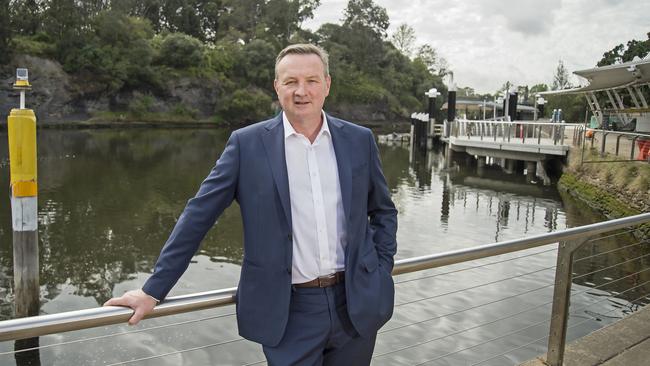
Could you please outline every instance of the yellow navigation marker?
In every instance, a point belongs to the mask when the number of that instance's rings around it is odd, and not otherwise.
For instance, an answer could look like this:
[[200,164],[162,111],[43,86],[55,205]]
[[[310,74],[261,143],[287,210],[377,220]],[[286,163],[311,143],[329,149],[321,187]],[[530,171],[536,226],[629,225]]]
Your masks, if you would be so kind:
[[24,108],[24,91],[31,87],[27,78],[27,69],[18,69],[17,74],[17,79],[14,85],[14,88],[21,90],[21,109],[12,109],[8,118],[8,132],[10,167],[10,181],[13,197],[37,197],[37,158],[36,135],[36,118],[33,110]]

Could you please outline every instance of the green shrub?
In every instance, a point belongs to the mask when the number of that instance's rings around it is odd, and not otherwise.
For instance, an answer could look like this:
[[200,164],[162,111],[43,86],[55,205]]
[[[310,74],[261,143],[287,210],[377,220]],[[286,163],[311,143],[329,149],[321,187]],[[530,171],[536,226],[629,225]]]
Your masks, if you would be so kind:
[[141,117],[151,112],[151,107],[153,106],[154,98],[150,95],[136,95],[129,104],[128,109],[132,116],[137,117]]
[[170,33],[162,39],[160,46],[159,63],[180,69],[184,68],[195,67],[200,65],[203,59],[203,45],[200,40],[188,35],[181,33]]
[[51,57],[55,54],[56,48],[54,44],[49,39],[44,39],[43,35],[38,34],[34,36],[15,36],[13,39],[13,47],[16,54],[25,54],[40,57]]
[[197,110],[189,107],[181,103],[176,103],[178,104],[175,104],[171,111],[172,114],[176,116],[183,117],[189,117],[192,119],[196,119],[198,112]]
[[219,109],[218,114],[225,120],[231,123],[252,122],[258,121],[271,116],[273,112],[271,107],[272,99],[270,95],[259,89],[255,88],[249,88],[245,89],[238,89],[225,100]]

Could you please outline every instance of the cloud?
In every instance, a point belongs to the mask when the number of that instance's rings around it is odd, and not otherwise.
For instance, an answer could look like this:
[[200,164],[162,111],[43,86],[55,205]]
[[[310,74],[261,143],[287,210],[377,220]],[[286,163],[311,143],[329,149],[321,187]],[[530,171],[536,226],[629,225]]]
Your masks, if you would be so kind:
[[[559,59],[563,60],[568,70],[572,71],[594,67],[604,53],[618,44],[634,39],[646,40],[650,27],[647,17],[650,12],[650,1],[628,0],[508,0],[415,0],[408,2],[400,0],[375,0],[375,3],[386,8],[391,22],[389,33],[403,23],[414,27],[419,44],[429,43],[449,62],[459,86],[471,86],[481,93],[493,92],[508,80],[518,85],[533,85],[539,83],[551,83]],[[315,19],[305,23],[312,29],[316,29],[323,22],[339,22],[348,0],[323,0],[321,5],[316,11]]]
[[558,12],[561,8],[562,4],[560,0],[549,0],[545,1],[533,0],[503,1],[492,0],[487,1],[480,1],[476,3],[477,8],[483,13],[493,17],[501,17],[505,22],[506,30],[531,36],[534,35],[541,35],[550,30],[554,24]]

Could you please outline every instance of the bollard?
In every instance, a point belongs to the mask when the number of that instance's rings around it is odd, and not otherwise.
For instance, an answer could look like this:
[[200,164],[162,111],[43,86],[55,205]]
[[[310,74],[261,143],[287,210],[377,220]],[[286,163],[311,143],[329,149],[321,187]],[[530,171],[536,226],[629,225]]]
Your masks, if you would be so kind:
[[8,131],[12,219],[14,268],[15,302],[15,317],[22,317],[38,315],[40,306],[39,299],[39,268],[37,230],[37,181],[36,118],[33,110],[25,108],[25,92],[31,89],[28,79],[27,69],[18,69],[16,81],[13,88],[20,91],[20,109],[12,109],[8,117]]
[[[447,121],[454,121],[456,117],[456,91],[454,90],[449,90],[448,93],[448,98],[447,107],[448,105],[447,114]],[[484,120],[485,118],[485,106],[484,108]]]
[[516,92],[511,92],[509,93],[508,102],[508,117],[509,115],[511,121],[513,121],[517,120],[517,111],[518,93]]

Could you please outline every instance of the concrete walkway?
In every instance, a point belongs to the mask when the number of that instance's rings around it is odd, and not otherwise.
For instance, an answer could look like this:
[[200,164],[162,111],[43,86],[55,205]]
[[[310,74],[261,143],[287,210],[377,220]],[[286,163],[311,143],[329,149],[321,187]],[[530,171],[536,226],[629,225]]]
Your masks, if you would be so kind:
[[[596,331],[569,344],[565,350],[564,365],[569,366],[594,366],[598,365],[609,366],[637,366],[650,365],[650,304],[629,316],[611,325]],[[546,358],[544,356],[527,362],[519,366],[542,366],[546,365],[540,358]]]

